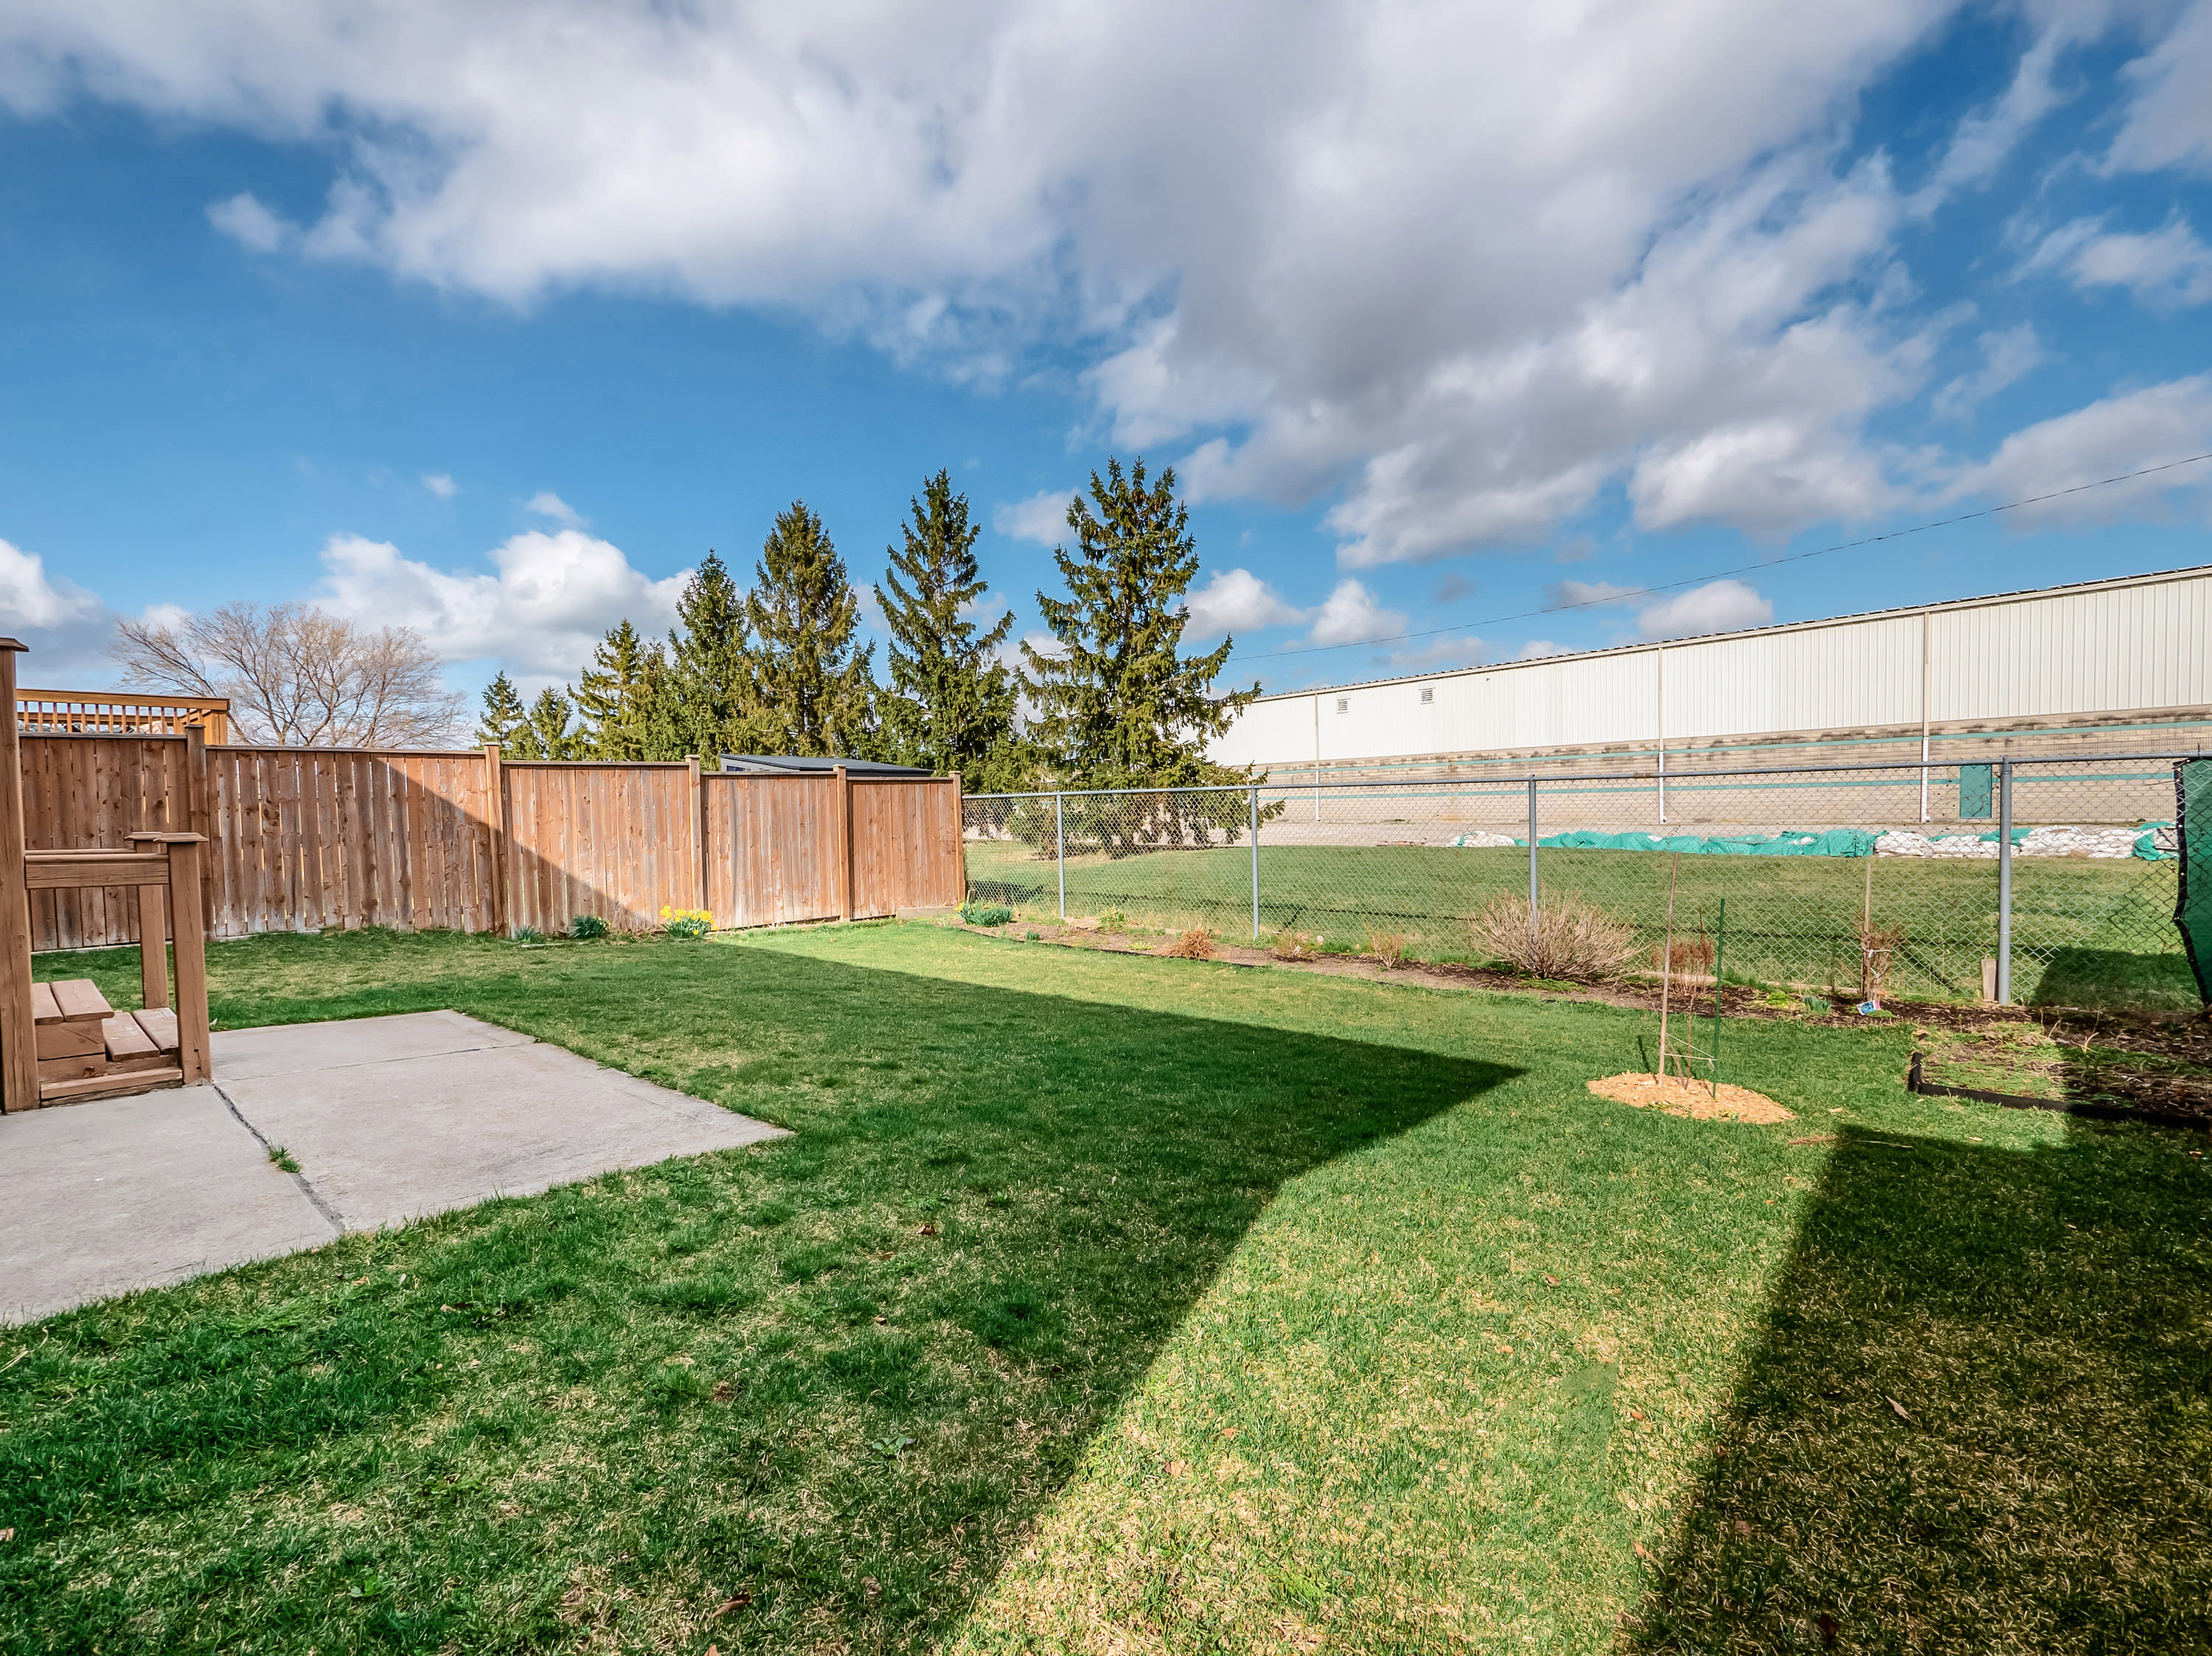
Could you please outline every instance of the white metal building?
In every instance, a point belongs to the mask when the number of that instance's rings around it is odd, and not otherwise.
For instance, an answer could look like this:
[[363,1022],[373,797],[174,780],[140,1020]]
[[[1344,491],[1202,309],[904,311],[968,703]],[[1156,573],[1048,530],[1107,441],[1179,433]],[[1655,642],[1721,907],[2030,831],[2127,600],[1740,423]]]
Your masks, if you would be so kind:
[[1368,768],[1379,763],[1632,752],[1702,761],[1811,762],[1815,759],[1924,760],[1957,739],[2033,748],[2055,741],[2113,749],[2148,741],[2162,748],[2212,746],[2212,565],[2190,569],[1263,697],[1212,746],[1218,762],[1281,768]]

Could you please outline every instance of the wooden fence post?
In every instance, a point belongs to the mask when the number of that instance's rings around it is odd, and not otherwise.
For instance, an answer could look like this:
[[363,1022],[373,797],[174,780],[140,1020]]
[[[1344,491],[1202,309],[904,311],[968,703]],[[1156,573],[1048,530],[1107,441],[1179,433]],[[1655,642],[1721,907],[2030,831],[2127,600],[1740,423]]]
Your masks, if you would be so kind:
[[16,656],[26,647],[14,639],[0,639],[0,1107],[9,1113],[38,1108],[41,1101],[32,994],[30,909],[26,876],[26,846],[19,720],[15,704]]
[[[210,786],[207,748],[208,732],[198,725],[186,726],[185,821],[168,824],[174,830],[200,834],[211,850],[201,858],[201,903],[204,929],[211,931],[215,924],[218,860],[212,849],[216,839],[212,824],[213,804]],[[169,906],[175,907],[175,896],[172,894]]]
[[702,911],[709,910],[709,886],[706,847],[706,816],[701,755],[687,755],[690,826],[693,847],[694,901],[692,907]]
[[957,877],[954,883],[957,889],[956,902],[965,905],[968,891],[965,872],[964,842],[964,797],[963,779],[959,772],[950,773],[953,798],[952,817],[952,852],[957,861]]
[[850,778],[844,765],[835,767],[836,804],[836,823],[839,881],[840,920],[851,921],[854,909],[853,870],[852,795]]
[[511,860],[507,841],[505,790],[501,747],[496,743],[487,743],[483,749],[489,860],[488,873],[490,928],[494,933],[503,933],[507,909],[505,890],[507,867]]

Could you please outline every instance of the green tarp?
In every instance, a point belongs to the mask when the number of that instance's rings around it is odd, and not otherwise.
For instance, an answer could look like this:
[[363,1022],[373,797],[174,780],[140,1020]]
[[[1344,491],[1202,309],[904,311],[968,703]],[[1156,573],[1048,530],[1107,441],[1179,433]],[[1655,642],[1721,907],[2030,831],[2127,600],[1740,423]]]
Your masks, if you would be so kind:
[[1963,819],[1988,818],[1995,814],[1993,804],[1993,779],[1995,767],[1988,764],[1967,764],[1959,767],[1959,816]]
[[1753,834],[1711,838],[1691,835],[1656,836],[1641,833],[1606,834],[1586,831],[1572,831],[1539,839],[1539,846],[1545,848],[1653,851],[1706,855],[1859,857],[1872,856],[1877,835],[1865,830],[1841,828],[1814,833],[1785,831],[1771,836]]
[[2174,917],[2204,1003],[2212,1008],[2212,760],[2189,760],[2175,763],[2179,895]]

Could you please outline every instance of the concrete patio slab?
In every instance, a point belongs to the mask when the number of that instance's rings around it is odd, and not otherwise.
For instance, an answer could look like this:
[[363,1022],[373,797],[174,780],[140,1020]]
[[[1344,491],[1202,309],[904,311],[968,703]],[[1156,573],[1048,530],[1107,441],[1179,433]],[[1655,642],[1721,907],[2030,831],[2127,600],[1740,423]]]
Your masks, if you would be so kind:
[[264,1147],[212,1087],[204,1085],[41,1109],[0,1119],[0,1322],[28,1321],[134,1289],[161,1286],[238,1263],[318,1246],[338,1233],[296,1180],[269,1162]]
[[216,1032],[212,1038],[218,1082],[223,1084],[312,1071],[336,1071],[363,1065],[535,1044],[532,1037],[447,1010],[301,1025],[277,1025]]
[[[301,1165],[303,1177],[349,1229],[380,1228],[501,1195],[528,1195],[598,1174],[781,1137],[783,1131],[453,1012],[238,1033],[256,1036],[247,1075],[234,1071],[221,1034],[216,1040],[216,1083],[269,1143],[283,1145]],[[339,1061],[309,1070],[302,1056],[326,1049]],[[393,1056],[368,1057],[388,1027]]]
[[[321,1244],[344,1230],[374,1228],[503,1196],[529,1194],[599,1174],[783,1137],[783,1131],[453,1011],[215,1033],[215,1084],[40,1110],[0,1119],[0,1322],[27,1321],[109,1295]],[[268,1161],[268,1147],[282,1146],[301,1167],[295,1178]]]

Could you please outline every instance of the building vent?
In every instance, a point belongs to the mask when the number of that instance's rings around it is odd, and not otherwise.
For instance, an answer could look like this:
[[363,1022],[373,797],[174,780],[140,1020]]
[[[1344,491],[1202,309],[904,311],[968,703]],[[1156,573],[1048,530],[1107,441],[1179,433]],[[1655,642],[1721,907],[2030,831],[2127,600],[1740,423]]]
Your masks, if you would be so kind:
[[1423,686],[1419,692],[1419,702],[1423,705],[1431,705],[1434,700],[1434,688],[1431,686]]
[[1336,704],[1336,712],[1340,714],[1348,713],[1348,698],[1338,698]]

